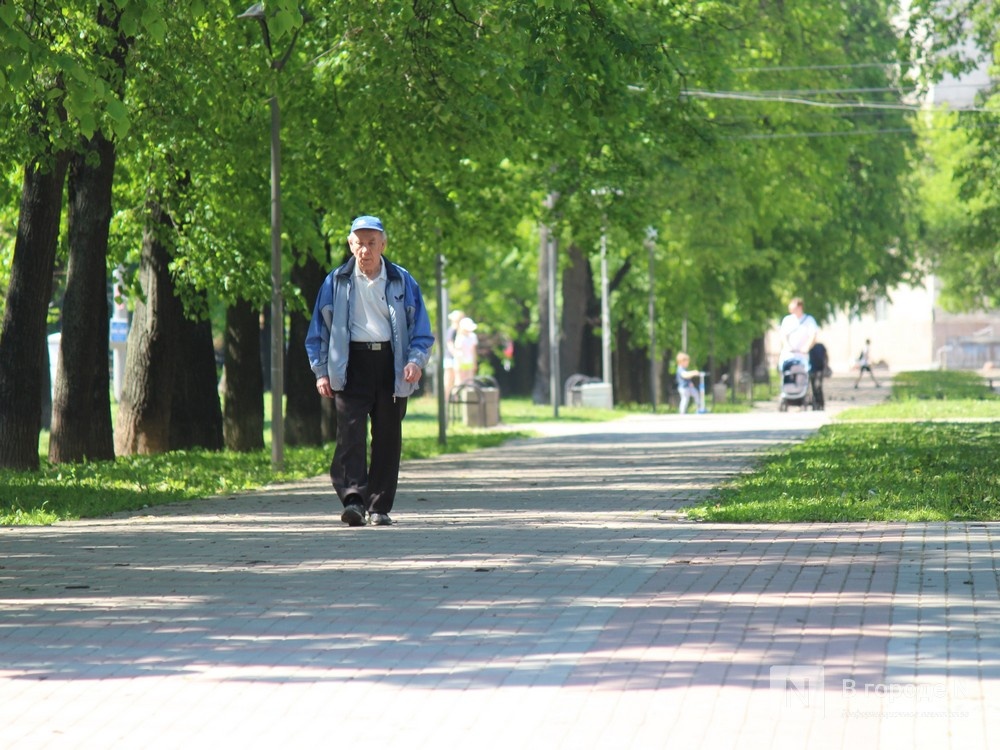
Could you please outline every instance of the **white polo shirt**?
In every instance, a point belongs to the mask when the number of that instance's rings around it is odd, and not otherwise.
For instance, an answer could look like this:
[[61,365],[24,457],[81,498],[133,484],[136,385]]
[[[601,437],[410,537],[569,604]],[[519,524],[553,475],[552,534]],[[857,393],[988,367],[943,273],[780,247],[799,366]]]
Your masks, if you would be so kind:
[[379,274],[373,281],[360,271],[359,265],[355,264],[352,293],[350,299],[350,340],[362,342],[386,342],[391,340],[391,329],[388,304],[386,298],[386,284],[387,280],[385,263],[381,261]]
[[800,318],[794,314],[788,314],[783,319],[780,325],[780,332],[783,342],[779,364],[790,358],[797,353],[806,354],[805,345],[809,340],[819,329],[816,320],[810,314],[805,314]]

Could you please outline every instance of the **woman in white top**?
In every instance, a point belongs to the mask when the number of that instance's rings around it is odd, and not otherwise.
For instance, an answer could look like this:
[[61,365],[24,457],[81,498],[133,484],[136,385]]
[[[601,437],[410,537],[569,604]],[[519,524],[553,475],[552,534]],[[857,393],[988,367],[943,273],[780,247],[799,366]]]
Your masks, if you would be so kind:
[[816,341],[819,329],[817,322],[811,315],[805,313],[802,299],[796,297],[791,300],[788,307],[789,313],[781,322],[780,329],[782,348],[779,360],[779,369],[783,371],[786,363],[790,360],[799,360],[808,366],[808,353]]
[[478,338],[475,333],[477,325],[471,318],[465,317],[459,321],[454,343],[455,383],[460,384],[475,378],[477,370],[477,360]]

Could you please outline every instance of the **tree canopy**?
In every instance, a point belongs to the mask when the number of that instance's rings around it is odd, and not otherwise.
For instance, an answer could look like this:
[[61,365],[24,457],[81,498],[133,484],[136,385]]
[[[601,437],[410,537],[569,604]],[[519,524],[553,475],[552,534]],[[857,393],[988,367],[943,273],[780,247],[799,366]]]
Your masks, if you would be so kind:
[[[637,346],[648,340],[646,292],[654,286],[659,351],[679,348],[681,319],[689,321],[697,355],[731,356],[747,350],[794,294],[807,297],[816,314],[865,305],[916,270],[914,232],[918,188],[909,175],[916,158],[909,66],[928,46],[919,36],[934,8],[917,3],[907,34],[900,34],[896,2],[857,0],[834,4],[637,0],[547,0],[543,2],[354,0],[303,6],[291,0],[269,0],[260,22],[224,0],[178,4],[155,0],[0,3],[0,111],[3,115],[0,223],[0,269],[10,268],[21,169],[61,150],[75,151],[97,132],[115,143],[117,155],[107,266],[136,272],[152,195],[167,214],[158,231],[170,233],[170,273],[190,315],[204,315],[206,304],[264,303],[269,295],[269,100],[276,96],[281,116],[284,284],[294,311],[311,306],[290,281],[291,266],[337,259],[353,215],[380,213],[389,231],[388,255],[429,284],[442,253],[452,300],[505,337],[537,337],[538,223],[544,221],[572,254],[594,260],[603,234],[614,279],[613,317]],[[976,228],[962,234],[963,248],[990,247],[990,139],[983,139],[977,157],[959,169],[968,191],[981,191]],[[648,278],[644,240],[655,228],[654,279]],[[984,42],[993,39],[985,10],[974,27]],[[121,70],[107,62],[115,45],[128,51]]]
[[997,191],[1000,142],[997,125],[1000,118],[1000,92],[997,87],[997,53],[1000,48],[1000,10],[992,3],[969,3],[962,6],[924,0],[913,4],[909,32],[921,53],[921,80],[927,89],[947,75],[959,76],[984,67],[993,83],[976,94],[973,106],[958,114],[939,106],[921,121],[922,159],[918,162],[914,180],[922,200],[919,215],[922,255],[943,282],[941,301],[952,310],[990,309],[1000,306],[1000,195]]

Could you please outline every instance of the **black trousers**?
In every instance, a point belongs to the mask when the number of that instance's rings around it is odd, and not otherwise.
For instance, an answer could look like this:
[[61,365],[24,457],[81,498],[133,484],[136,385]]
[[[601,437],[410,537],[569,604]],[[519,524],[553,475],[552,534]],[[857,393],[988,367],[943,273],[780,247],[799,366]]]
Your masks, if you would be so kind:
[[[336,446],[330,468],[331,481],[342,504],[360,503],[370,512],[389,513],[393,506],[397,487],[402,443],[402,421],[406,414],[407,399],[394,397],[394,362],[391,348],[386,347],[380,351],[351,350],[348,362],[347,378],[344,390],[334,394],[337,417]],[[371,448],[369,461],[367,433],[369,419],[371,424]]]
[[823,370],[819,371],[812,371],[810,374],[810,381],[813,397],[813,410],[825,410],[825,400],[823,388],[824,377]]

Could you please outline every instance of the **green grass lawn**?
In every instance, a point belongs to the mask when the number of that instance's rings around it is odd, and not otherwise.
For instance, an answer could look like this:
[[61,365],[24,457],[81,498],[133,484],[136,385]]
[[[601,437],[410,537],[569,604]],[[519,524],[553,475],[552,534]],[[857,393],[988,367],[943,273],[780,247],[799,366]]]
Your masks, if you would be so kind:
[[[783,448],[763,458],[757,468],[725,485],[708,501],[686,512],[691,519],[714,522],[885,521],[1000,520],[1000,399],[973,373],[905,373],[895,377],[890,401],[882,405],[849,410],[801,444]],[[270,448],[249,454],[201,451],[125,457],[109,462],[51,465],[44,461],[39,473],[0,472],[0,525],[49,524],[59,520],[93,517],[160,504],[251,491],[275,482],[294,481],[326,474],[333,447],[285,447],[285,470],[278,476],[271,471]],[[554,420],[552,406],[535,406],[528,399],[505,398],[500,405],[503,424],[493,429],[472,429],[459,424],[449,426],[446,445],[440,445],[436,400],[412,399],[404,426],[404,460],[480,449],[532,434],[532,425]],[[596,422],[617,418],[640,408],[605,409],[560,408],[559,421]]]
[[[106,516],[114,512],[136,510],[161,504],[251,491],[271,483],[294,481],[326,474],[334,446],[314,447],[285,447],[285,470],[276,476],[271,470],[270,423],[266,414],[265,434],[267,445],[264,451],[245,453],[202,451],[178,451],[160,455],[119,457],[115,461],[52,465],[47,462],[48,433],[41,434],[42,468],[37,472],[16,472],[0,469],[0,525],[45,525],[61,520]],[[517,428],[501,426],[489,429],[472,429],[458,423],[448,426],[446,445],[440,445],[436,401],[430,397],[411,399],[404,425],[403,460],[410,460],[498,445],[513,438],[531,436],[531,425],[553,419],[552,406],[536,406],[527,399],[507,398],[501,404],[502,421]],[[626,412],[584,408],[561,408],[560,421],[602,421],[622,415]]]
[[768,455],[753,472],[743,475],[719,489],[714,498],[686,512],[690,519],[715,522],[792,522],[1000,520],[1000,401],[974,373],[905,373],[896,377],[889,403],[845,411],[835,424],[826,426],[803,443]]
[[1000,395],[990,390],[985,380],[975,373],[964,371],[901,372],[893,380],[890,399],[886,403],[875,406],[851,409],[840,415],[838,419],[846,421],[881,420],[912,421],[971,419],[1000,419]]

